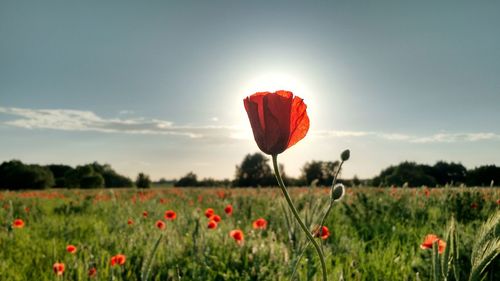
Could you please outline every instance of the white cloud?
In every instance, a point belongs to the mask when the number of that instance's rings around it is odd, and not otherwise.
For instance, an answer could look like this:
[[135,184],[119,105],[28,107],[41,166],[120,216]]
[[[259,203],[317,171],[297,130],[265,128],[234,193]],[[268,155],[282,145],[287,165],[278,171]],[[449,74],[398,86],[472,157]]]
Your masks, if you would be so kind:
[[[179,126],[170,121],[157,119],[133,118],[123,118],[124,113],[120,112],[121,118],[104,118],[91,111],[60,109],[33,109],[0,107],[0,114],[14,116],[14,119],[2,122],[0,124],[29,129],[47,129],[71,131],[90,131],[108,133],[143,134],[148,135],[174,135],[192,138],[231,139],[253,139],[251,128],[241,128],[234,126],[211,125],[207,126]],[[316,130],[308,132],[310,136],[318,138],[349,138],[372,137],[383,139],[389,141],[396,141],[423,144],[434,143],[475,142],[489,140],[500,140],[500,134],[489,132],[465,133],[439,133],[425,136],[369,131]],[[126,111],[126,114],[130,114],[134,111]]]
[[160,135],[175,135],[184,136],[192,138],[198,138],[216,133],[219,134],[223,131],[232,129],[231,127],[217,126],[177,126],[172,122],[163,120],[155,119],[148,120],[143,118],[104,118],[90,111],[59,109],[36,109],[10,108],[0,107],[0,113],[17,117],[13,120],[5,121],[4,124],[16,127],[31,129],[49,129],[71,131],[91,131],[109,133],[143,134]]

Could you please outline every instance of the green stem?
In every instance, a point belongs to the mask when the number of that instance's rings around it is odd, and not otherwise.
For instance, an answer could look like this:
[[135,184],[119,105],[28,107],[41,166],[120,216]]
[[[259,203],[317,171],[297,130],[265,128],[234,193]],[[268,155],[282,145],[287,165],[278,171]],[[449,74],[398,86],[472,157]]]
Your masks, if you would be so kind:
[[281,176],[278,165],[277,160],[277,155],[272,155],[274,169],[276,178],[284,196],[295,218],[306,235],[309,241],[313,244],[320,259],[322,270],[323,281],[327,281],[327,276],[325,259],[321,249],[319,245],[312,235],[311,233],[304,223],[300,217],[298,212],[293,203]]
[[[322,227],[333,206],[334,201],[331,197],[330,200],[329,205],[321,221],[320,222],[320,234],[321,236],[323,231]],[[334,188],[339,174],[341,169],[344,162],[345,161],[342,161],[339,166],[335,175],[334,176],[332,183],[331,189],[331,193],[329,194],[332,194]]]

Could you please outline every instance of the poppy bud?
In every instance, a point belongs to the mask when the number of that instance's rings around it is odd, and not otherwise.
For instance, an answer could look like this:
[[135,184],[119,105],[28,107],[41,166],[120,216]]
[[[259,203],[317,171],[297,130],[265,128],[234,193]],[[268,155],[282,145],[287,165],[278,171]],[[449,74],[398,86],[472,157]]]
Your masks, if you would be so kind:
[[333,201],[337,201],[341,199],[344,195],[345,191],[345,188],[343,184],[336,184],[333,188],[331,194],[331,198]]
[[349,160],[350,156],[350,150],[348,149],[346,150],[344,150],[341,154],[341,159],[342,161],[346,161]]

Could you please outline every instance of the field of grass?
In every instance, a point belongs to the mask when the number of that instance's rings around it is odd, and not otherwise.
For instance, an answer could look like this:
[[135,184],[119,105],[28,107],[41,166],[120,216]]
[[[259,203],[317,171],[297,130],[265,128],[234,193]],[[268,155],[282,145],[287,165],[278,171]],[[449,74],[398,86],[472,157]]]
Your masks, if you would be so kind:
[[[303,254],[293,280],[320,280],[321,275],[318,258],[312,247],[305,249],[307,240],[291,216],[278,188],[268,189],[191,189],[167,188],[142,191],[135,189],[97,190],[58,190],[0,193],[0,280],[281,280],[289,280],[299,256]],[[471,252],[480,227],[490,216],[499,211],[500,189],[425,189],[358,188],[348,189],[343,199],[336,203],[325,224],[331,233],[327,239],[321,241],[325,253],[329,280],[431,280],[431,250],[424,250],[419,247],[428,233],[444,237],[451,217],[457,220],[458,249],[457,274],[460,280],[467,280],[471,269]],[[291,195],[307,225],[312,229],[319,221],[328,198],[328,189],[312,188],[291,188]],[[208,229],[207,208],[211,208],[222,218],[215,229]],[[498,258],[487,268],[488,280],[500,280],[500,272],[494,270],[500,265]],[[123,265],[111,265],[111,257],[122,253],[126,259]],[[258,217],[267,220],[267,228],[255,229],[252,224]],[[243,232],[243,241],[238,242],[228,234],[237,228]],[[58,276],[53,269],[54,263],[64,263],[64,273]],[[176,212],[175,220],[166,220],[165,213],[168,209]],[[13,222],[17,219],[23,219],[24,227],[14,227]],[[224,210],[228,204],[233,206],[232,215],[226,214]],[[67,245],[76,245],[76,253],[68,253]],[[161,220],[166,224],[161,230],[156,223]]]

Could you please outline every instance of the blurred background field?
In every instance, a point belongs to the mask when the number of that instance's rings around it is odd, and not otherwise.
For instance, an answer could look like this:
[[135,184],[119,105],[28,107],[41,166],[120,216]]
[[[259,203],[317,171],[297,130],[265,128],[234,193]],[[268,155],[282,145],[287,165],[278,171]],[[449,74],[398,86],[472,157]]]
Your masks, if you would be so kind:
[[[299,255],[304,249],[306,239],[290,216],[278,188],[156,188],[145,190],[130,188],[126,189],[52,189],[44,191],[0,192],[0,280],[111,280],[140,280],[150,268],[149,280],[289,280]],[[459,280],[467,280],[471,267],[471,251],[480,226],[500,208],[500,193],[498,188],[349,188],[341,201],[336,203],[325,224],[330,229],[330,236],[322,241],[327,260],[329,280],[431,280],[431,251],[419,249],[425,235],[432,233],[444,237],[449,222],[452,217],[456,218],[459,244]],[[292,197],[306,222],[313,230],[328,199],[329,189],[316,187],[306,188],[290,188]],[[320,277],[317,257],[312,248],[305,251],[296,272],[296,280],[316,280]],[[216,229],[208,229],[204,211],[210,207],[222,218]],[[127,260],[123,266],[110,267],[110,258],[117,254],[124,254]],[[499,280],[498,263],[496,258],[488,272],[488,280]],[[229,236],[229,231],[240,228],[244,234],[244,243],[238,243]],[[67,266],[62,277],[57,277],[51,268],[55,262],[62,262]],[[263,217],[268,223],[266,229],[254,229],[251,222]],[[173,210],[178,215],[174,221],[165,220],[165,210]],[[14,219],[22,219],[25,224],[23,228],[12,228]],[[67,253],[66,248],[70,243],[78,248],[75,254]],[[167,223],[163,231],[154,225],[159,219]],[[224,209],[229,204],[234,207],[231,215],[225,214]],[[94,268],[98,271],[94,277],[88,277],[88,270]],[[151,254],[157,240],[159,244],[152,260]]]

